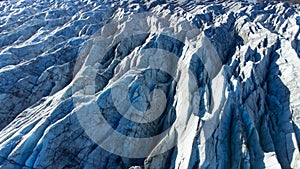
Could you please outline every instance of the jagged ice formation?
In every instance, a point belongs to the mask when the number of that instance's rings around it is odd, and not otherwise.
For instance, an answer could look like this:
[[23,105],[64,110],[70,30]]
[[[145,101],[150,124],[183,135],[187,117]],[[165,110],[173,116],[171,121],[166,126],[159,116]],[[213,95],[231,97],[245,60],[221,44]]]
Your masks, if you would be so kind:
[[241,1],[188,1],[184,2],[162,1],[95,1],[91,0],[71,1],[40,1],[25,0],[21,1],[0,1],[0,169],[15,168],[87,168],[185,168],[191,169],[198,168],[300,168],[299,144],[300,140],[300,44],[299,28],[300,24],[299,5],[283,3],[252,3]]

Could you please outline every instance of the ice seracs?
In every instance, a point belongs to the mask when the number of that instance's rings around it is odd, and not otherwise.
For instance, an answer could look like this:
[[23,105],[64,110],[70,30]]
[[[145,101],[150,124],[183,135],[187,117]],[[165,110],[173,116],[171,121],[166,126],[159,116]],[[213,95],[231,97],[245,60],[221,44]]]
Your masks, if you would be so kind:
[[300,100],[299,9],[299,5],[279,2],[261,3],[231,1],[221,2],[207,0],[198,2],[169,2],[149,1],[99,2],[82,0],[74,2],[58,1],[0,1],[0,109],[0,168],[133,168],[299,168],[300,122]]

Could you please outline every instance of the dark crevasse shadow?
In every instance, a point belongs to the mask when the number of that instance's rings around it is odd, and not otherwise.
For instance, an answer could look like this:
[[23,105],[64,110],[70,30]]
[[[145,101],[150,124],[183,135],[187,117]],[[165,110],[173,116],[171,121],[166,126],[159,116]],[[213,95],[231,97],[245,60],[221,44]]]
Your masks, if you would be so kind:
[[266,106],[266,118],[268,127],[272,140],[277,157],[278,160],[282,168],[291,168],[290,166],[291,164],[296,145],[293,145],[292,133],[298,135],[299,129],[298,127],[292,124],[292,113],[290,107],[290,92],[286,85],[281,81],[280,77],[281,71],[280,73],[279,67],[276,63],[280,56],[276,53],[274,53],[269,68],[267,82],[267,92],[268,94],[266,100],[267,105]]
[[[241,94],[242,102],[237,105],[237,113],[233,119],[237,119],[240,120],[239,125],[242,126],[240,133],[244,136],[241,143],[245,145],[249,153],[250,166],[256,168],[266,167],[264,161],[265,153],[275,153],[275,156],[282,168],[291,168],[291,164],[296,145],[293,145],[292,133],[299,133],[298,127],[292,124],[292,113],[290,110],[290,91],[282,81],[280,78],[281,74],[277,61],[280,57],[276,50],[281,47],[279,41],[269,48],[270,54],[263,57],[263,59],[255,64],[250,77],[241,85],[243,93]],[[236,160],[231,160],[231,164],[234,164]],[[231,155],[235,153],[232,148]],[[254,56],[257,56],[257,53],[253,53]],[[231,132],[233,137],[235,132]],[[229,146],[233,147],[234,143]]]
[[[227,79],[229,83],[228,90],[229,94],[222,108],[222,114],[217,127],[205,143],[200,141],[200,133],[198,133],[194,140],[192,154],[189,167],[190,169],[199,168],[200,159],[202,154],[199,150],[199,145],[205,144],[205,161],[201,163],[203,168],[265,168],[265,153],[276,153],[275,157],[278,161],[282,168],[291,168],[291,164],[296,145],[293,145],[292,133],[295,133],[298,144],[300,139],[300,129],[292,121],[292,113],[290,109],[290,92],[284,83],[280,78],[281,73],[276,62],[281,56],[275,52],[280,46],[279,41],[268,49],[270,53],[262,58],[256,49],[248,49],[245,58],[245,62],[249,61],[254,62],[254,66],[250,76],[246,81],[243,81],[244,76],[238,76],[241,72],[237,65],[246,65],[238,59],[236,64],[232,68],[232,74],[239,82],[235,90],[232,83]],[[203,117],[204,112],[200,111],[199,118]],[[202,130],[200,125],[198,130]],[[205,125],[205,120],[202,124]]]
[[[229,98],[226,102],[224,108],[224,113],[216,130],[211,133],[203,128],[203,127],[207,121],[202,121],[202,125],[198,124],[198,131],[196,136],[194,139],[190,162],[189,163],[189,169],[200,168],[200,161],[201,156],[205,155],[205,162],[201,162],[202,168],[230,168],[231,152],[230,139],[231,126],[235,126],[236,122],[234,117],[236,105],[231,104],[236,102],[229,100],[233,98]],[[212,44],[216,49],[219,57],[223,64],[231,62],[232,56],[235,52],[237,45],[243,44],[243,40],[233,29],[235,18],[232,13],[229,15],[227,23],[215,28],[211,27],[205,30],[204,29],[204,34],[209,38]],[[206,110],[205,99],[208,101],[208,104],[212,104],[212,89],[211,86],[213,77],[209,77],[200,58],[204,56],[197,56],[195,55],[192,60],[190,67],[193,72],[198,79],[198,83],[200,95],[200,103],[198,117],[202,118],[206,112],[211,110]],[[205,133],[203,135],[211,135],[205,142],[201,142],[200,137],[200,131]],[[199,150],[199,145],[205,144],[205,154],[201,153]],[[211,93],[205,96],[204,93],[205,92]],[[238,152],[234,151],[232,152],[238,155]],[[222,107],[218,108],[222,110]],[[207,123],[211,123],[209,120]]]
[[[250,77],[246,81],[241,83],[241,89],[242,93],[239,94],[235,93],[235,95],[240,95],[242,101],[234,100],[237,104],[233,106],[235,109],[230,111],[234,112],[232,119],[238,123],[233,122],[231,127],[237,129],[231,130],[231,141],[235,136],[237,131],[242,135],[241,139],[239,139],[240,148],[245,147],[248,153],[248,157],[244,156],[245,152],[240,152],[240,155],[245,157],[244,159],[238,158],[246,163],[240,163],[256,168],[262,168],[266,167],[264,162],[265,154],[263,153],[275,153],[278,161],[282,168],[291,168],[291,164],[296,145],[293,145],[292,133],[299,133],[299,128],[291,123],[292,119],[292,113],[290,109],[290,92],[280,77],[282,73],[279,68],[277,61],[281,56],[275,51],[281,47],[279,41],[269,48],[270,54],[263,57],[263,59],[255,63]],[[233,155],[238,151],[233,147],[238,144],[232,144],[233,142],[229,145],[231,148],[231,157],[237,157]],[[257,56],[260,55],[254,51],[250,51],[252,56],[256,56],[255,58],[262,58]],[[237,159],[231,159],[231,167],[235,166]],[[247,160],[250,162],[247,164]]]
[[298,31],[298,32],[295,36],[293,41],[292,42],[292,47],[296,52],[299,58],[300,58],[300,42],[297,37],[298,35],[299,37],[300,29],[300,16],[297,16],[296,19],[296,24],[299,26]]
[[121,61],[123,59],[129,54],[137,47],[141,46],[145,41],[149,35],[148,33],[143,33],[145,34],[140,34],[128,37],[118,43],[108,50],[104,55],[103,59],[100,62],[99,60],[100,66],[98,67],[98,71],[96,75],[95,82],[97,84],[95,87],[95,93],[99,92],[100,91],[108,84],[109,80],[113,77],[114,73],[114,70],[116,67]]
[[[200,95],[200,100],[198,114],[194,114],[200,118],[203,117],[206,111],[205,103],[204,98],[205,88],[209,89],[208,85],[209,86],[211,85],[211,81],[209,77],[208,73],[205,69],[205,67],[202,61],[198,55],[194,54],[192,57],[190,64],[190,69],[194,74],[197,79],[197,80],[198,91]],[[189,163],[189,169],[199,168],[200,158],[199,160],[200,153],[198,147],[199,144],[201,144],[200,141],[200,136],[198,132],[196,136],[194,139],[192,148],[191,157]]]

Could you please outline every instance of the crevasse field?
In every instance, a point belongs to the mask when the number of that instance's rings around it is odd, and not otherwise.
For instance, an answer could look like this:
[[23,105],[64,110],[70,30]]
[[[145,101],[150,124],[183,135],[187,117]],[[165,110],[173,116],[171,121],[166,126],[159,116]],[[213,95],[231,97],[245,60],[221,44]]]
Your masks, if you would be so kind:
[[205,0],[201,1],[141,0],[120,1],[72,0],[22,0],[0,1],[0,169],[125,169],[194,169],[198,168],[223,169],[279,169],[300,168],[300,41],[299,31],[300,21],[300,5],[280,2],[228,1]]

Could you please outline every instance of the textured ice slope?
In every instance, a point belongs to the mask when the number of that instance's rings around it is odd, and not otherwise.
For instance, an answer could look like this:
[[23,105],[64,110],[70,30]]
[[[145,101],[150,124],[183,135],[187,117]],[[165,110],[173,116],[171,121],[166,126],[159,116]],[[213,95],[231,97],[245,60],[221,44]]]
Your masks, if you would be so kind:
[[137,1],[115,2],[109,1],[99,2],[90,0],[84,1],[0,1],[0,169],[15,168],[87,168],[187,168],[300,168],[299,144],[300,140],[300,45],[299,27],[300,23],[299,6],[280,3],[215,2],[211,1],[192,2]]

